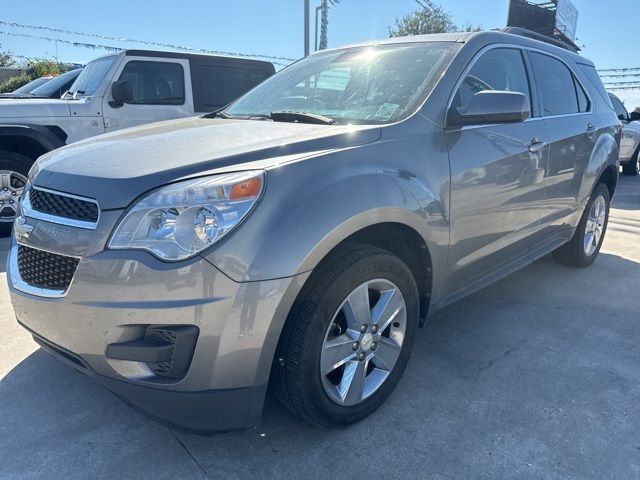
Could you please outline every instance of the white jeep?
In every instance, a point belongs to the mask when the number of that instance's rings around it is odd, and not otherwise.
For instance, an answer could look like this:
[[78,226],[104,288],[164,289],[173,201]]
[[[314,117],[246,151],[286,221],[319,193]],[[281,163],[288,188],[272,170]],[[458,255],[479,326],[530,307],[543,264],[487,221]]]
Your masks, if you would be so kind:
[[139,50],[126,50],[98,58],[88,63],[68,91],[59,99],[10,99],[0,102],[0,231],[6,234],[10,230],[16,211],[17,201],[22,193],[31,165],[41,155],[60,146],[100,134],[147,123],[190,116],[218,110],[274,73],[274,66],[269,62],[218,56]]

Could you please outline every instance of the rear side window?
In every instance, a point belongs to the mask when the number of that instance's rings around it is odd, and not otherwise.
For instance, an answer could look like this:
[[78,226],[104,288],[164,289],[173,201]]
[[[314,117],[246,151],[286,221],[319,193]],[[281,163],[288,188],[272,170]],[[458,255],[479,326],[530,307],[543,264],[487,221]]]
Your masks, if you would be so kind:
[[523,93],[531,101],[530,89],[526,70],[521,51],[517,49],[505,48],[496,48],[486,52],[477,60],[467,74],[454,97],[453,106],[466,108],[476,93],[487,90],[499,90]]
[[210,64],[201,64],[196,67],[196,89],[197,93],[196,111],[212,111],[225,106],[269,77],[270,73],[264,70],[236,65]]
[[588,98],[584,90],[571,71],[564,63],[550,56],[531,51],[530,55],[535,77],[542,99],[544,116],[574,114],[588,111],[590,107]]
[[127,103],[140,104],[182,105],[185,101],[184,76],[183,67],[179,63],[143,61],[129,61],[124,68],[119,79],[131,82],[133,91],[133,100]]

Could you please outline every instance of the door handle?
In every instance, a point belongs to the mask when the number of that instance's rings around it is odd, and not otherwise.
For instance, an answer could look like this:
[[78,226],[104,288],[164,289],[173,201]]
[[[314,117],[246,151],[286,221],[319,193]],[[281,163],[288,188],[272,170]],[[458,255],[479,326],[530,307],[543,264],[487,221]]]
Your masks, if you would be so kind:
[[590,135],[596,133],[598,129],[596,126],[590,123],[589,123],[586,130],[586,133]]
[[528,147],[528,151],[532,154],[539,154],[546,145],[546,142],[542,141],[537,138],[533,138],[529,144]]

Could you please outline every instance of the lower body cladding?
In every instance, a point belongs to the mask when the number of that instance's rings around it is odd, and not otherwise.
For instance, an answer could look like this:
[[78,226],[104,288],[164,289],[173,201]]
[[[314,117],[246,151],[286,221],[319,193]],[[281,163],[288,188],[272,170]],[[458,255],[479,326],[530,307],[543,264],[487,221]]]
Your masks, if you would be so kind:
[[[291,304],[306,275],[266,281],[239,283],[233,281],[201,257],[177,263],[164,263],[145,252],[103,250],[81,258],[64,294],[54,298],[42,296],[43,290],[25,288],[24,277],[34,281],[27,269],[55,270],[55,265],[44,265],[39,250],[33,245],[18,245],[14,239],[7,269],[12,301],[17,319],[42,347],[60,359],[89,375],[137,408],[157,418],[188,429],[210,431],[244,428],[254,425],[260,418],[273,358],[280,332]],[[29,263],[30,254],[40,263]]]

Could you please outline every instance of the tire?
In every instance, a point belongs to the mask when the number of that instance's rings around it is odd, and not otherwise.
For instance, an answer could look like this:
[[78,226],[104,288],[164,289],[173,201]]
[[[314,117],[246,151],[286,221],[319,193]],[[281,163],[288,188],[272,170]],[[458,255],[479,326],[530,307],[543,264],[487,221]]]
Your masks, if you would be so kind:
[[15,152],[0,151],[0,237],[5,237],[10,234],[15,216],[15,210],[33,162],[30,158]]
[[[597,185],[588,201],[581,219],[577,228],[571,240],[552,253],[555,260],[562,264],[582,268],[591,265],[598,255],[605,236],[608,223],[610,204],[610,197],[608,188],[602,183]],[[595,232],[592,240],[587,248],[588,239],[587,224],[592,225],[594,216],[594,205],[597,201],[599,206],[603,202],[604,211],[598,236]]]
[[629,162],[623,166],[622,170],[624,175],[633,176],[637,176],[640,172],[640,150],[635,153],[633,158]]
[[[273,387],[279,400],[291,410],[313,424],[326,427],[338,427],[356,423],[374,412],[389,396],[399,381],[409,360],[419,321],[419,298],[416,283],[408,267],[396,256],[385,250],[355,243],[325,261],[310,278],[291,311],[283,332],[274,363]],[[382,291],[379,298],[369,298],[374,321],[377,313],[391,311],[404,300],[404,308],[399,308],[384,331],[375,333],[375,325],[369,324],[367,332],[349,330],[333,338],[338,321],[347,321],[343,313],[349,304],[350,294],[356,291],[375,294],[374,288],[391,285],[398,289]],[[359,340],[360,350],[353,352],[354,357],[326,375],[320,369],[328,361],[332,366],[331,359],[325,360],[328,342],[357,333],[354,343]],[[352,382],[341,405],[339,386],[345,383],[345,372],[353,366],[354,378],[364,378],[363,389],[356,388]],[[392,343],[396,360],[392,367],[387,367],[379,361]],[[402,326],[404,321],[404,331],[400,348],[394,338]],[[390,309],[375,308],[388,294]],[[349,356],[353,345],[344,343]],[[364,372],[364,376],[357,376],[358,372]],[[337,379],[342,374],[343,383]],[[371,344],[367,339],[374,339]]]

